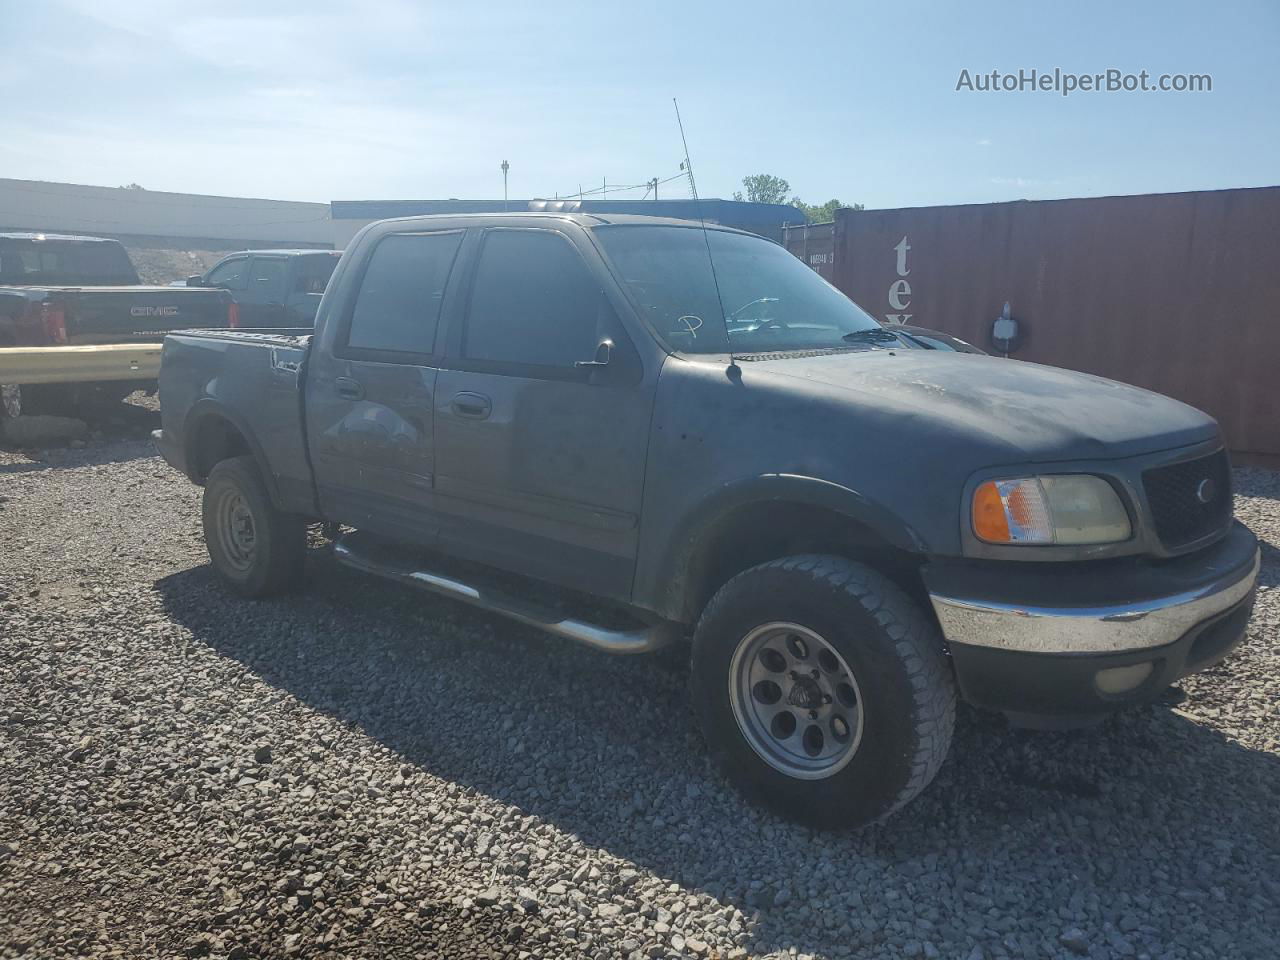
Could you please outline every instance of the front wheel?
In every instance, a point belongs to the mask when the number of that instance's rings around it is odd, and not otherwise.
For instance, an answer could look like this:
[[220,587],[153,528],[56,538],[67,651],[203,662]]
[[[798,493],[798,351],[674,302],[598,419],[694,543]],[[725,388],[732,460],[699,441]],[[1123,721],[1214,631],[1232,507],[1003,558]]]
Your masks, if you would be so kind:
[[932,781],[948,751],[954,724],[956,690],[936,627],[901,589],[870,567],[836,556],[808,555],[785,558],[745,570],[719,590],[705,609],[693,640],[692,691],[703,732],[722,769],[743,791],[788,818],[823,828],[852,827],[883,819],[920,793]]
[[306,546],[306,525],[302,517],[280,511],[272,503],[253,456],[240,456],[219,461],[210,472],[204,488],[202,515],[205,539],[214,570],[224,583],[241,596],[260,598],[283,592],[297,585],[301,578]]

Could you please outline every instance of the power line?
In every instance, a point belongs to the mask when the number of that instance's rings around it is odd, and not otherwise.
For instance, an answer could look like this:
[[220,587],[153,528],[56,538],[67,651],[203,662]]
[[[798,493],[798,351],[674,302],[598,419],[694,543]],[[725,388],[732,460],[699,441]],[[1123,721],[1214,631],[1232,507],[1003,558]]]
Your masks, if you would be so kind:
[[[650,179],[642,183],[626,185],[604,186],[587,190],[581,189],[556,193],[556,197],[569,198],[577,196],[581,198],[598,197],[613,193],[633,191],[643,189],[648,193],[654,186],[654,180]],[[679,179],[686,178],[686,173],[681,172],[658,181],[658,186]]]

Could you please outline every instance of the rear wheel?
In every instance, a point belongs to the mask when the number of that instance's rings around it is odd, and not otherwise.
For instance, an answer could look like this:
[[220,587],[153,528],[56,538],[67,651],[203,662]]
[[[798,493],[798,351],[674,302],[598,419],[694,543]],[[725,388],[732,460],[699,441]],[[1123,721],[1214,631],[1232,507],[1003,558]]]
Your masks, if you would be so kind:
[[826,828],[852,827],[887,817],[929,785],[947,754],[954,723],[955,689],[936,627],[899,587],[869,567],[835,556],[810,555],[785,558],[744,571],[719,590],[701,617],[694,639],[692,685],[696,710],[708,743],[727,776],[746,793],[791,819]]
[[253,456],[241,456],[220,461],[212,468],[205,485],[202,508],[204,535],[214,570],[226,585],[242,596],[258,598],[284,592],[296,586],[301,578],[306,546],[306,526],[303,517],[279,511],[272,503]]

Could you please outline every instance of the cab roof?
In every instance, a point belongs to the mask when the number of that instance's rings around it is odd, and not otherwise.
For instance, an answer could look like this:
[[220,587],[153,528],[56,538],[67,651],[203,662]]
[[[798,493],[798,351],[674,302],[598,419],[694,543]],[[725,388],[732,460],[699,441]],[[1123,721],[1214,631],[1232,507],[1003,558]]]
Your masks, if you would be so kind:
[[[479,225],[495,225],[536,221],[570,222],[587,229],[603,225],[667,226],[702,228],[702,221],[667,217],[659,217],[629,214],[540,211],[516,211],[499,213],[443,213],[394,218],[376,222],[409,225],[417,223],[425,225],[455,222]],[[707,229],[744,234],[750,236],[760,236],[737,228],[707,221],[705,225]]]

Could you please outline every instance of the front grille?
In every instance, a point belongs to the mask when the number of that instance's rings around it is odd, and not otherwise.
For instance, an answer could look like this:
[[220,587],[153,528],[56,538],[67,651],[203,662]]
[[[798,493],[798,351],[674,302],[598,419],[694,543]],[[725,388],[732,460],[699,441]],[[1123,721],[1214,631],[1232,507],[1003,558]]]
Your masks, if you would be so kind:
[[1232,514],[1231,481],[1226,451],[1219,451],[1209,456],[1143,471],[1143,481],[1146,495],[1157,533],[1164,547],[1171,550],[1190,544],[1225,528]]

